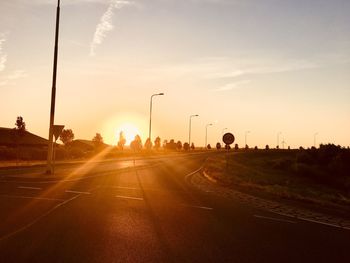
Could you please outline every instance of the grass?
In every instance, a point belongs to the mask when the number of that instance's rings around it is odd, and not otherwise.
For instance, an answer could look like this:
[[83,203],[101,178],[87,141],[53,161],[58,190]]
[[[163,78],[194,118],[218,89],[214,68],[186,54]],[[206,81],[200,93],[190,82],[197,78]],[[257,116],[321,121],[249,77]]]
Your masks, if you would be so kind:
[[300,200],[313,203],[325,205],[350,205],[350,176],[336,176],[316,165],[306,165],[297,161],[298,151],[261,151],[240,152],[236,154],[226,155],[218,155],[208,159],[204,168],[206,173],[221,184],[229,187],[233,187],[248,191],[251,190],[287,199]]

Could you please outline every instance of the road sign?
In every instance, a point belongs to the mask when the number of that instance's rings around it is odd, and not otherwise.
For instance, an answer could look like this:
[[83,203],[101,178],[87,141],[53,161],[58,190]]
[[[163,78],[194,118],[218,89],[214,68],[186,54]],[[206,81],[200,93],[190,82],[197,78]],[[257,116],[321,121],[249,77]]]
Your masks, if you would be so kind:
[[65,126],[63,125],[54,125],[53,128],[53,132],[55,139],[56,142],[57,140],[61,134],[62,131]]
[[235,140],[235,138],[233,134],[231,133],[225,133],[223,136],[223,142],[227,145],[228,145],[232,144]]

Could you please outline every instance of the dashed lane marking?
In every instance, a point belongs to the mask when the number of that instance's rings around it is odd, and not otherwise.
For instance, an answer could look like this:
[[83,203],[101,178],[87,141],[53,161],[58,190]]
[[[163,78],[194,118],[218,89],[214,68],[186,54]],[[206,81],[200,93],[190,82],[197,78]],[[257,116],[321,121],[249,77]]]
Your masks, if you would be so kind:
[[17,188],[21,189],[34,190],[42,190],[42,188],[36,187],[32,187],[20,186]]
[[24,196],[14,195],[0,195],[0,197],[10,198],[14,198],[29,199],[39,200],[54,201],[65,201],[65,199],[53,198],[37,197]]
[[194,208],[206,210],[213,210],[213,208],[204,206],[200,206],[190,205],[185,205],[183,206]]
[[88,195],[92,193],[88,192],[80,191],[71,190],[67,190],[64,192],[69,193],[81,194],[85,194]]
[[118,195],[114,197],[124,199],[138,200],[141,201],[144,199],[142,198],[136,197],[126,196]]

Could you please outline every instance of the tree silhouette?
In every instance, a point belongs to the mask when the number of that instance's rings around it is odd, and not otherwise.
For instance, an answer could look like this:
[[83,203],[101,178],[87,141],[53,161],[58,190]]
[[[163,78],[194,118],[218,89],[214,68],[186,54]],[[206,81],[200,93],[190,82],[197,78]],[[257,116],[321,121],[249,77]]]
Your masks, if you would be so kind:
[[145,147],[148,151],[151,150],[152,146],[151,140],[148,138],[147,139],[144,146],[145,146]]
[[191,150],[194,150],[195,148],[195,147],[194,143],[191,143]]
[[157,136],[154,142],[154,147],[156,150],[160,150],[159,149],[161,145],[161,139],[158,135],[158,138]]
[[24,121],[22,116],[18,116],[15,123],[15,129],[14,127],[15,132],[14,135],[14,139],[16,146],[17,151],[16,152],[17,163],[18,165],[19,154],[20,150],[21,138],[24,137],[26,130],[26,125]]
[[181,150],[183,146],[181,141],[178,141],[176,144],[176,148],[177,150]]
[[188,151],[190,147],[189,145],[190,144],[186,142],[185,144],[184,142],[183,149],[186,151]]
[[63,144],[67,146],[68,144],[72,142],[74,138],[74,134],[72,130],[70,129],[63,129],[59,138],[63,143]]
[[265,149],[265,150],[269,150],[270,149],[268,144],[267,146],[266,144]]
[[138,135],[136,135],[134,139],[131,143],[130,145],[131,149],[135,151],[136,153],[136,151],[140,151],[142,148],[142,141],[140,136]]
[[239,150],[239,145],[237,144],[235,144],[235,148],[233,149],[238,150]]
[[100,133],[96,133],[96,135],[92,138],[92,142],[93,142],[96,149],[100,148],[103,144],[103,138]]
[[221,143],[217,142],[216,147],[217,150],[220,150],[221,148]]
[[119,139],[118,144],[117,144],[119,149],[122,150],[124,149],[124,144],[125,146],[126,140],[123,132],[122,130],[119,134]]
[[211,145],[209,143],[207,146],[208,151],[209,150],[211,149]]

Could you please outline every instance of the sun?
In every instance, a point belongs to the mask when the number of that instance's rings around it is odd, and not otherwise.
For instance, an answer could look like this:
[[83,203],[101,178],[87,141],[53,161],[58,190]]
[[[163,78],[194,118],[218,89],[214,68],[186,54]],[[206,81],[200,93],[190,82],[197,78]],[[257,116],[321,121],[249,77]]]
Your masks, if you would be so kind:
[[126,140],[126,145],[128,145],[134,140],[135,136],[139,134],[140,136],[140,131],[134,124],[130,123],[122,123],[117,129],[117,137],[119,142],[119,135],[122,131]]

